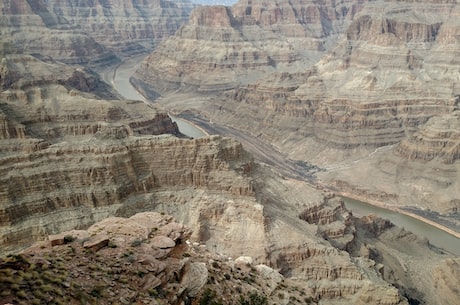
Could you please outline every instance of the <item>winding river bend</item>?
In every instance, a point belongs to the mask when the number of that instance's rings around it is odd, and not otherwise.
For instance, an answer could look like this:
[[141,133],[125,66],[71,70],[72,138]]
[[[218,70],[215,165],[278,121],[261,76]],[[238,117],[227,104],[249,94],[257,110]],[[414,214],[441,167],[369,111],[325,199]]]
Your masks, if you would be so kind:
[[[460,239],[455,236],[427,223],[409,216],[390,210],[382,208],[363,202],[347,198],[344,198],[346,207],[358,216],[362,216],[370,214],[375,214],[383,218],[388,219],[396,225],[414,233],[429,240],[431,244],[444,249],[460,257]],[[114,69],[108,70],[102,73],[104,80],[109,83],[123,96],[128,99],[139,100],[149,103],[131,84],[129,80],[141,62],[142,58],[135,58],[124,62]],[[171,119],[177,123],[180,131],[187,136],[195,138],[199,138],[208,135],[204,130],[186,121],[170,115]],[[294,168],[282,159],[283,156],[276,153],[270,155],[272,161],[267,163],[277,162],[287,163],[281,168],[290,171]],[[247,139],[243,137],[237,136],[245,146],[257,146],[252,139]],[[211,130],[216,129],[216,126],[209,126]],[[264,146],[262,150],[270,149]],[[219,134],[223,130],[216,130]],[[268,158],[264,154],[263,160]],[[260,146],[255,148],[260,150]],[[256,149],[255,154],[258,154]]]
[[[124,62],[113,69],[108,70],[101,73],[105,81],[113,86],[116,91],[122,96],[127,99],[144,101],[146,103],[151,103],[132,86],[129,80],[140,64],[143,58],[134,58]],[[169,117],[176,123],[181,133],[192,138],[199,138],[208,135],[203,130],[186,121],[171,115]]]

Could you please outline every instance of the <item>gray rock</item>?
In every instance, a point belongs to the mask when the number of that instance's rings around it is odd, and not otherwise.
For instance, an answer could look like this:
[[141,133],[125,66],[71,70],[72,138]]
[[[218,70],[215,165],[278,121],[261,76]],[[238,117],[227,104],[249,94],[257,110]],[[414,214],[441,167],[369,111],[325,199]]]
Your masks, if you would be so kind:
[[171,238],[163,236],[157,236],[152,239],[152,246],[153,246],[160,249],[166,249],[175,247],[175,243]]
[[201,289],[206,283],[208,278],[208,271],[204,263],[190,263],[185,266],[183,276],[181,280],[181,285],[186,288],[188,297],[195,297]]

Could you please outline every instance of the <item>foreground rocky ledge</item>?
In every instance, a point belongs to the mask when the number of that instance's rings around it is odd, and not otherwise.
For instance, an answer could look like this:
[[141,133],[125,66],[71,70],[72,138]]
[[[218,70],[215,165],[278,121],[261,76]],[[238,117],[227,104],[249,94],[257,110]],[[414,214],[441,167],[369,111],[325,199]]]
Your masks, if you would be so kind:
[[[337,261],[333,250],[321,253],[310,252],[306,254],[301,248],[292,248],[289,256],[282,256],[286,263],[297,264],[292,270],[296,275],[284,273],[282,269],[274,269],[270,262],[265,262],[246,256],[235,258],[209,251],[204,244],[189,241],[193,232],[168,215],[151,212],[134,214],[131,218],[111,217],[93,225],[86,230],[73,230],[50,236],[46,241],[39,242],[19,254],[0,258],[0,304],[37,304],[45,302],[77,304],[83,303],[112,304],[181,304],[185,302],[204,304],[288,304],[350,304],[408,304],[393,287],[378,280],[382,275],[399,286],[402,280],[416,284],[420,278],[427,289],[436,281],[442,294],[433,300],[431,291],[425,293],[426,301],[431,304],[455,304],[455,283],[460,263],[458,259],[449,258],[439,261],[433,251],[435,263],[431,275],[418,269],[420,261],[426,262],[424,244],[409,233],[398,229],[396,235],[390,232],[392,227],[390,223],[372,216],[355,220],[357,240],[349,250],[354,262],[344,265]],[[318,225],[320,234],[331,239],[338,247],[345,246],[344,231],[337,221],[344,217],[343,205],[331,209],[324,206],[305,210],[301,216],[307,222]],[[396,254],[394,246],[402,241],[411,247]],[[298,264],[307,256],[315,257],[306,265]],[[416,264],[417,268],[406,264],[407,254],[412,258],[411,264]],[[355,267],[360,269],[362,273],[353,275]],[[307,280],[302,274],[311,273]]]
[[[317,304],[320,298],[340,298],[340,292],[323,287],[321,292],[314,290],[294,279],[286,278],[268,266],[255,263],[251,257],[241,257],[234,260],[225,256],[212,254],[199,244],[188,243],[191,231],[168,216],[157,213],[141,213],[128,218],[109,218],[92,226],[86,231],[69,231],[58,235],[50,236],[49,241],[39,243],[20,254],[0,259],[0,271],[2,275],[0,282],[2,305],[9,301],[14,304],[52,302],[58,303],[65,302],[72,304],[82,302],[105,304],[180,304],[184,302],[200,302],[200,304],[243,304],[257,300],[258,304],[284,304],[286,299],[292,304]],[[378,303],[383,304],[401,304],[395,290],[388,287],[388,294],[381,289],[372,293],[386,294]],[[353,304],[364,304],[376,296],[367,294],[354,299]]]

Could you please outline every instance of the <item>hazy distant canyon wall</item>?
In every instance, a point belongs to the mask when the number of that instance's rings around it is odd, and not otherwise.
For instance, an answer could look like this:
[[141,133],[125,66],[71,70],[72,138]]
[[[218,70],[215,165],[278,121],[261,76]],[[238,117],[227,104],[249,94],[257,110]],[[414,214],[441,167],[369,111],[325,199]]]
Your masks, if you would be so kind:
[[222,6],[205,6],[196,8],[191,14],[189,22],[172,37],[161,44],[145,62],[135,77],[150,85],[159,93],[166,93],[179,89],[217,92],[253,82],[267,74],[275,71],[301,71],[310,66],[333,44],[357,11],[361,9],[362,5],[348,1],[341,4],[326,3],[320,4],[307,1],[240,1],[231,8]]
[[71,64],[79,64],[95,66],[105,66],[115,63],[118,57],[133,56],[147,53],[162,39],[171,35],[186,21],[193,6],[189,1],[81,1],[69,0],[65,1],[39,0],[34,1],[18,0],[7,0],[0,3],[1,12],[0,27],[2,34],[2,43],[7,43],[15,47],[19,52],[49,56],[56,60]]

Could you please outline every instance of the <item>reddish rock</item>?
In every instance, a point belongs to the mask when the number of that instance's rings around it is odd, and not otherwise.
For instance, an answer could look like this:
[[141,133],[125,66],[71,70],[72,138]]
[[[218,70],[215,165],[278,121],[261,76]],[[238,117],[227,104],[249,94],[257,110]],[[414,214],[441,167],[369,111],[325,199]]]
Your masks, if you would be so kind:
[[109,244],[109,239],[107,235],[105,234],[101,234],[90,238],[91,239],[85,242],[84,241],[83,247],[86,249],[92,250],[92,251],[96,252]]

